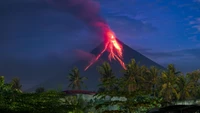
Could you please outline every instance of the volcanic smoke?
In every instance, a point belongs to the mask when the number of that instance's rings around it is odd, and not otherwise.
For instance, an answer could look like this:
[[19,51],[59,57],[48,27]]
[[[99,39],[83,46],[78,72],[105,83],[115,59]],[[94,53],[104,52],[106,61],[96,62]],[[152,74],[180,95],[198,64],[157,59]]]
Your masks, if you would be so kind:
[[86,70],[93,64],[98,60],[105,51],[109,52],[108,59],[111,61],[113,59],[118,61],[124,69],[126,69],[125,65],[123,61],[123,48],[122,46],[116,39],[115,33],[111,30],[109,26],[101,16],[100,17],[99,5],[98,3],[92,0],[48,0],[48,2],[57,7],[60,9],[65,10],[69,13],[73,15],[81,20],[87,24],[91,29],[96,31],[99,35],[99,33],[103,36],[104,40],[104,48],[96,57],[96,58],[89,63],[84,70]]

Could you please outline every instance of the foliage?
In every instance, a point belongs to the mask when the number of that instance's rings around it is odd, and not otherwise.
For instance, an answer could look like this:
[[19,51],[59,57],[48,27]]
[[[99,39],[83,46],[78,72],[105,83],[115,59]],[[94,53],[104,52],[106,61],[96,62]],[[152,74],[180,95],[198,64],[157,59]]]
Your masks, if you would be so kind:
[[[180,72],[176,70],[175,65],[169,64],[166,70],[160,70],[155,67],[148,67],[139,65],[133,58],[126,66],[127,70],[123,70],[122,76],[118,78],[115,75],[109,63],[105,62],[96,69],[100,75],[100,82],[98,91],[90,101],[86,101],[81,95],[67,95],[59,91],[45,91],[43,87],[39,87],[34,93],[23,93],[21,90],[20,79],[16,78],[12,79],[12,83],[5,83],[4,76],[0,76],[0,113],[11,113],[16,112],[35,113],[67,113],[71,112],[76,113],[93,113],[97,112],[102,113],[138,113],[145,112],[153,108],[157,108],[171,104],[173,104],[178,101],[183,101],[189,99],[200,99],[200,86],[199,82],[200,76],[200,71],[198,70],[192,72],[185,75]],[[74,90],[75,89],[81,89],[83,84],[86,77],[80,75],[78,68],[74,67],[68,77],[70,82],[69,87]]]
[[184,100],[193,98],[192,97],[191,93],[192,91],[193,89],[194,91],[194,83],[191,79],[191,78],[188,77],[190,76],[186,76],[182,75],[178,77],[178,83],[177,81],[178,89],[178,96],[179,100]]
[[1,107],[1,110],[3,110],[7,112],[19,112],[36,113],[43,113],[47,112],[52,113],[65,111],[65,109],[61,109],[61,102],[59,98],[61,97],[61,94],[58,93],[54,91],[50,91],[42,93],[38,94],[34,93],[29,93],[17,94],[15,99],[10,101],[7,101],[11,98],[4,98],[5,102],[4,104],[8,107]]
[[45,92],[45,91],[44,87],[38,87],[35,91],[35,93],[41,93]]
[[11,82],[12,86],[12,89],[15,89],[21,91],[22,85],[20,83],[20,79],[18,78],[13,78]]
[[98,91],[107,91],[114,90],[116,87],[115,83],[114,83],[116,79],[115,78],[113,71],[109,63],[105,62],[103,64],[97,67],[97,71],[98,71],[100,75],[100,79],[101,83],[99,86],[100,86],[100,90]]
[[72,89],[81,89],[81,85],[83,85],[83,81],[88,78],[84,77],[81,77],[79,71],[80,70],[76,67],[72,69],[71,72],[71,74],[70,72],[68,78],[70,83],[68,87],[70,87]]
[[[127,69],[123,71],[125,75],[119,78],[112,77],[112,79],[109,79],[109,75],[112,71],[109,65],[105,64],[101,66],[101,75],[104,75],[104,78],[107,78],[107,81],[102,82],[99,86],[108,86],[110,85],[115,86],[115,89],[107,90],[103,89],[99,90],[98,94],[94,95],[101,99],[105,99],[108,95],[110,98],[117,97],[124,97],[128,100],[126,101],[110,101],[110,100],[103,102],[98,105],[97,106],[96,104],[97,108],[101,108],[105,109],[105,106],[112,105],[119,105],[117,106],[127,105],[125,108],[131,111],[137,111],[135,108],[148,110],[150,107],[152,103],[151,102],[155,102],[153,100],[149,103],[145,104],[144,100],[147,99],[157,99],[157,106],[153,106],[156,107],[160,107],[160,105],[167,106],[165,105],[174,104],[176,101],[181,100],[185,100],[194,98],[198,98],[198,94],[200,94],[200,86],[198,82],[200,78],[200,71],[195,71],[185,76],[179,71],[175,69],[174,65],[170,64],[168,66],[166,70],[159,70],[158,68],[154,67],[147,68],[147,67],[138,65],[135,60],[131,60],[131,62],[130,63],[126,65]],[[147,98],[142,98],[144,101],[140,101],[136,100],[141,96],[145,96]],[[106,71],[109,74],[105,74]]]
[[100,75],[101,75],[100,80],[103,82],[107,80],[105,79],[110,79],[115,77],[111,67],[109,64],[110,63],[104,62],[100,67],[99,65],[97,69]]
[[[96,110],[103,112],[113,111],[114,110],[118,112],[130,112],[132,113],[133,111],[138,112],[144,112],[148,111],[148,110],[156,107],[160,107],[161,106],[160,102],[161,104],[162,99],[151,97],[148,95],[145,95],[141,96],[134,96],[127,98],[123,98],[117,97],[119,98],[113,97],[108,97],[100,98],[96,98],[95,102],[93,102],[93,106],[95,106]],[[113,108],[111,107],[115,106],[115,109],[110,109],[108,108]],[[116,106],[118,106],[117,110],[116,107]]]
[[73,112],[74,113],[83,113],[87,112],[90,108],[88,105],[88,104],[83,98],[81,95],[73,95],[71,96],[65,96],[65,98],[63,98],[63,102],[69,111]]
[[146,84],[147,82],[146,86],[150,86],[152,96],[154,97],[158,96],[158,83],[159,77],[161,74],[160,70],[157,68],[153,66],[152,67],[151,66],[149,70],[147,70],[147,73],[144,78],[146,78]]
[[178,79],[174,73],[173,71],[169,70],[162,72],[162,76],[160,78],[160,90],[159,95],[161,98],[162,96],[165,102],[169,103],[174,100],[178,99],[177,84],[176,84],[178,80]]

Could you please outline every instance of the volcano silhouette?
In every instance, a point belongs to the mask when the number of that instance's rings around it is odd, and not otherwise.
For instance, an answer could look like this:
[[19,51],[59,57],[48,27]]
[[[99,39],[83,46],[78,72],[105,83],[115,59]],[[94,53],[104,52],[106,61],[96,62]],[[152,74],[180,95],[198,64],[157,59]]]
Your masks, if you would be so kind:
[[[104,61],[108,61],[111,66],[113,70],[113,71],[117,77],[123,76],[122,69],[123,71],[123,69],[118,61],[113,60],[110,62],[108,58],[108,52],[104,52],[97,62],[94,63],[88,70],[84,71],[84,69],[88,64],[88,62],[82,60],[77,62],[70,66],[65,68],[66,69],[61,72],[66,72],[58,75],[56,76],[45,81],[45,82],[38,85],[26,91],[33,91],[38,87],[43,87],[46,89],[59,89],[57,88],[64,90],[68,89],[67,87],[69,83],[67,77],[73,67],[78,67],[80,71],[80,75],[83,76],[85,76],[89,79],[84,82],[87,87],[86,89],[89,90],[96,91],[97,89],[97,85],[101,82],[99,81],[100,75],[97,70],[97,66],[101,65]],[[120,41],[118,39],[118,41],[123,47],[123,60],[125,63],[125,64],[131,61],[131,59],[135,59],[137,63],[141,64],[139,65],[144,65],[148,67],[153,66],[154,66],[160,69],[165,69],[165,68],[155,62],[138,52],[134,50]],[[102,42],[100,45],[93,49],[90,53],[96,56],[102,51],[104,47],[104,43]]]

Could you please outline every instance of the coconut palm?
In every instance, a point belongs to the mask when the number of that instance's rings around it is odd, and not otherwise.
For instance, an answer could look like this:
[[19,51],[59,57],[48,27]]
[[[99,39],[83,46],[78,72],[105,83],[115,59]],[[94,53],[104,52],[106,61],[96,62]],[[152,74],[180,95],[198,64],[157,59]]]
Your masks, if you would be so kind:
[[100,85],[104,86],[100,89],[105,88],[104,90],[111,90],[114,86],[115,82],[114,84],[115,77],[112,69],[108,62],[104,62],[103,64],[98,67],[97,66],[97,70],[100,74],[101,75],[100,80],[102,84]]
[[5,82],[4,76],[0,76],[0,87],[4,87],[3,86]]
[[178,99],[177,86],[178,75],[177,77],[176,74],[178,73],[176,73],[174,68],[171,68],[172,65],[169,65],[167,69],[167,70],[162,72],[162,75],[159,80],[160,82],[160,89],[159,96],[162,97],[163,97],[164,101],[166,101],[168,103],[172,102],[174,100]]
[[101,82],[107,81],[105,80],[113,78],[115,77],[112,69],[108,62],[104,62],[101,66],[97,67],[97,69],[101,76],[100,79]]
[[192,79],[196,86],[197,84],[198,86],[198,82],[200,78],[200,70],[196,70],[192,72],[187,74],[188,75],[190,79]]
[[67,86],[74,90],[77,89],[75,90],[80,90],[81,89],[81,85],[84,84],[83,81],[88,78],[84,77],[81,77],[79,71],[80,70],[76,67],[74,67],[71,71],[71,73],[69,73],[68,77],[70,84]]
[[135,91],[142,87],[141,84],[141,83],[145,81],[142,75],[142,70],[145,68],[142,68],[138,65],[134,59],[132,59],[130,63],[126,65],[126,68],[128,69],[124,70],[124,77],[126,81],[128,87],[128,91],[131,92]]
[[181,72],[176,70],[175,66],[173,64],[169,64],[167,68],[169,70],[173,72],[171,73],[174,73],[176,75],[181,75]]
[[192,72],[187,74],[187,75],[193,83],[194,85],[194,87],[191,92],[193,96],[193,97],[197,97],[198,95],[197,96],[198,93],[196,92],[199,92],[200,86],[199,82],[200,78],[200,70],[196,70]]
[[151,93],[152,91],[154,98],[156,95],[157,86],[158,82],[158,79],[160,75],[161,74],[159,69],[153,66],[151,67],[150,68],[148,72],[148,77],[149,75],[148,80],[148,81],[150,84],[152,90]]
[[178,77],[178,83],[177,81],[178,87],[178,95],[180,100],[184,100],[189,99],[192,97],[191,92],[191,91],[194,87],[194,82],[188,77],[190,76],[186,76],[182,75]]
[[150,81],[151,79],[151,77],[149,73],[149,69],[145,66],[144,65],[140,67],[140,72],[137,77],[138,78],[139,78],[138,84],[139,83],[138,85],[140,86],[137,86],[138,88],[143,89],[146,91],[150,92],[151,90],[152,85]]

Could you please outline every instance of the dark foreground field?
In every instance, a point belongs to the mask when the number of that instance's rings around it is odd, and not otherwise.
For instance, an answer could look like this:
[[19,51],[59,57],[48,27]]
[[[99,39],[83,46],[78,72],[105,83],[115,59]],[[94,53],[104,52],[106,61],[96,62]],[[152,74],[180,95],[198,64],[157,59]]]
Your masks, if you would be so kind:
[[85,91],[81,91],[84,81],[88,79],[80,74],[78,68],[74,68],[71,72],[66,80],[69,84],[70,91],[61,91],[49,90],[45,91],[45,89],[41,87],[32,93],[26,93],[21,91],[21,87],[20,82],[18,78],[14,78],[11,83],[4,83],[4,76],[0,76],[0,113],[68,113],[144,113],[152,109],[159,109],[162,113],[170,109],[178,111],[172,113],[186,112],[185,110],[190,113],[194,112],[188,109],[193,107],[193,110],[199,110],[199,106],[185,106],[178,109],[176,108],[181,106],[172,107],[173,105],[194,104],[199,104],[200,94],[200,86],[199,82],[200,76],[200,71],[198,70],[192,72],[185,75],[175,69],[174,65],[168,65],[167,69],[161,70],[155,67],[147,67],[138,65],[135,60],[131,60],[131,62],[126,65],[127,69],[122,71],[122,77],[116,77],[111,68],[109,64],[105,62],[97,68],[99,73],[101,82],[98,87],[97,91],[92,93],[84,93]]

